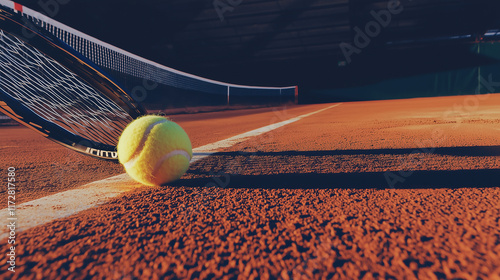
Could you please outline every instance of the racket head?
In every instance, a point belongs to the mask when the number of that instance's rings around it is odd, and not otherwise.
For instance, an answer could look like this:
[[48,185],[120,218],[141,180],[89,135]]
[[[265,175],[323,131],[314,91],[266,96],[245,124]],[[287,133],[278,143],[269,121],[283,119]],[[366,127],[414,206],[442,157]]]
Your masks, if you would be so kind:
[[95,64],[40,26],[13,10],[0,6],[0,111],[22,124],[38,132],[47,138],[76,151],[102,159],[117,160],[116,146],[119,136],[128,123],[140,116],[146,114],[146,110],[106,73]]

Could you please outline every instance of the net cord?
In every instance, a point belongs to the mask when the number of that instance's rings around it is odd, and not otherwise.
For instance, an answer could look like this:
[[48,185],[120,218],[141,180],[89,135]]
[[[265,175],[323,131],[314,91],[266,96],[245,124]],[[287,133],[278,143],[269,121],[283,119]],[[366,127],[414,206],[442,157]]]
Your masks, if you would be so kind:
[[[281,87],[269,87],[240,85],[218,81],[198,76],[177,70],[163,65],[131,53],[72,28],[49,17],[22,5],[22,12],[17,10],[14,2],[9,0],[0,0],[0,4],[22,14],[27,17],[33,20],[39,21],[41,26],[78,51],[98,65],[135,76],[140,78],[149,79],[154,75],[150,67],[154,67],[160,70],[166,71],[170,73],[220,86],[234,88],[256,90],[276,90],[278,95],[283,90],[288,90],[295,89],[297,86]],[[133,60],[144,63],[146,67],[142,66],[140,68],[144,74],[140,75],[136,63],[130,63],[137,67],[131,67],[133,73],[127,73],[126,68],[122,60],[114,59],[118,55],[122,55],[126,57],[128,61]],[[149,71],[143,68],[150,68]],[[90,52],[90,47],[94,50]]]

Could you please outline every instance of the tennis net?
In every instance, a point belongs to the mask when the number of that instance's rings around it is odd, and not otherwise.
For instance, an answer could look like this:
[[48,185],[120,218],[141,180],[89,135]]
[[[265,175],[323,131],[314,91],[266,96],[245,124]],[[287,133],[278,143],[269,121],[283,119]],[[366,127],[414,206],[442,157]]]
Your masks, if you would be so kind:
[[159,109],[202,106],[212,106],[234,104],[270,104],[290,102],[296,101],[298,92],[296,86],[282,87],[266,87],[239,85],[212,80],[187,73],[162,65],[131,53],[81,32],[29,8],[8,0],[0,0],[1,8],[10,10],[15,13],[20,13],[28,21],[48,31],[106,71],[125,87],[137,101],[143,102],[150,109]]

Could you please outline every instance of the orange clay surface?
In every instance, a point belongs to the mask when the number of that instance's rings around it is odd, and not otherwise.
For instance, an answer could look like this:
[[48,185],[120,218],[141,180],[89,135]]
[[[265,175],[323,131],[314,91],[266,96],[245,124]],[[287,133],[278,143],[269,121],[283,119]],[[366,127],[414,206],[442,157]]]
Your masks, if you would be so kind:
[[[249,140],[195,163],[181,179],[167,186],[139,188],[102,206],[19,233],[16,242],[17,263],[15,273],[10,272],[3,256],[0,268],[0,279],[192,279],[196,278],[257,279],[500,279],[500,95],[464,96],[346,103]],[[64,148],[23,127],[0,127],[0,167],[5,177],[8,166],[15,166],[19,185],[17,203],[24,202],[80,186],[86,183],[123,173],[121,165],[87,157]],[[278,108],[257,109],[172,116],[190,135],[194,147],[214,142],[254,129],[328,107],[331,103]],[[7,252],[7,239],[0,242]],[[5,187],[0,193],[7,201]]]

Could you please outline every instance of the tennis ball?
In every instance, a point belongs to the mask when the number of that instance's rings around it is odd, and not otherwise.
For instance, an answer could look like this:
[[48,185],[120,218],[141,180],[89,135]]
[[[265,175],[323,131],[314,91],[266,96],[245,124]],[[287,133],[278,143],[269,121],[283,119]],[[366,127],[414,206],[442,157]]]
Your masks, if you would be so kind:
[[148,115],[139,118],[130,123],[121,134],[117,147],[119,162],[124,165],[126,171],[132,178],[141,183],[152,186],[165,184],[177,180],[187,171],[192,154],[192,148],[190,140],[185,131],[177,124],[164,117],[160,116]]

